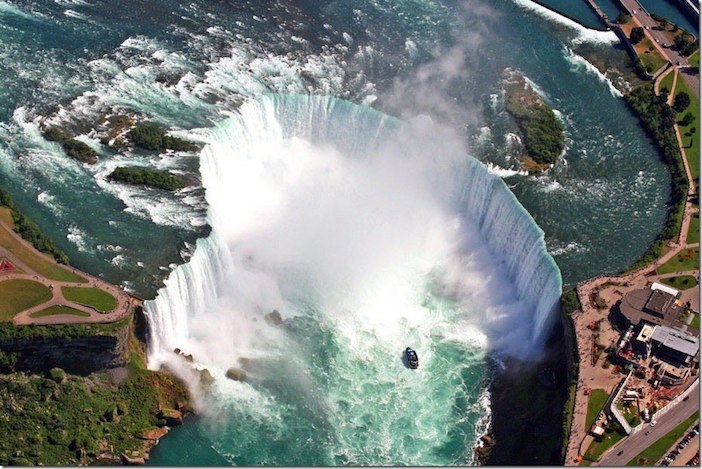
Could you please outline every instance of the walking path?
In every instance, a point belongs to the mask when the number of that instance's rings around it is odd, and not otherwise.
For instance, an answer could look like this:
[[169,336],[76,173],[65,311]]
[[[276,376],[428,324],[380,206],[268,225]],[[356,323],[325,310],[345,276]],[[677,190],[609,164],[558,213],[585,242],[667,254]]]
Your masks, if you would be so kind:
[[[80,283],[52,280],[39,274],[10,251],[0,245],[0,258],[6,258],[19,270],[13,271],[0,272],[0,282],[12,279],[23,279],[37,282],[52,290],[52,298],[48,301],[25,310],[14,316],[13,321],[17,325],[40,324],[97,323],[110,323],[124,318],[138,302],[121,289],[103,280],[69,266],[61,267],[87,280],[87,283]],[[68,300],[63,296],[62,287],[91,287],[100,289],[111,294],[117,300],[117,306],[112,311],[105,313],[99,312],[94,308],[76,303]],[[32,318],[31,314],[53,306],[66,306],[89,314],[89,317],[66,314]],[[16,240],[31,250],[35,255],[40,256],[48,262],[59,265],[54,259],[36,250],[32,245],[22,238],[0,218],[0,229],[3,228],[13,235]]]
[[659,26],[658,22],[654,20],[642,5],[636,0],[621,0],[621,2],[631,15],[635,22],[642,27],[644,27],[644,31],[658,51],[680,71],[683,79],[694,92],[699,96],[699,90],[700,84],[699,75],[692,73],[692,67],[688,58],[672,48],[674,44],[668,44],[670,41],[663,31],[656,30]]

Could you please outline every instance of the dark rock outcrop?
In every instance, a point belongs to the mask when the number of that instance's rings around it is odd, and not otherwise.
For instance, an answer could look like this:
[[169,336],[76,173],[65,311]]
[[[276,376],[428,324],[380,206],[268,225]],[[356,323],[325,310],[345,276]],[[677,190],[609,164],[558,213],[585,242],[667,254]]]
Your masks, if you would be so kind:
[[273,310],[273,311],[267,314],[266,314],[264,318],[267,323],[274,326],[278,326],[282,324],[283,322],[282,318],[280,314],[277,310]]
[[246,378],[246,372],[242,369],[234,367],[227,369],[226,376],[228,378],[237,381],[244,381]]

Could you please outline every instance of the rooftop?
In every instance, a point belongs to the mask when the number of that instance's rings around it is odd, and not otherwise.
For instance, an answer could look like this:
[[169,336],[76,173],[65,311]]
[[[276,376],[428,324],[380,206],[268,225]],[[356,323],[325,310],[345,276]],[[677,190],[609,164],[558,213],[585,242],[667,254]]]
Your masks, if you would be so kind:
[[677,304],[674,296],[664,291],[656,289],[643,288],[629,292],[623,297],[619,308],[622,315],[633,324],[637,324],[642,320],[655,325],[674,326],[681,311],[681,305]]
[[697,338],[666,326],[658,326],[653,330],[652,340],[658,342],[671,349],[693,357],[699,352],[699,344]]

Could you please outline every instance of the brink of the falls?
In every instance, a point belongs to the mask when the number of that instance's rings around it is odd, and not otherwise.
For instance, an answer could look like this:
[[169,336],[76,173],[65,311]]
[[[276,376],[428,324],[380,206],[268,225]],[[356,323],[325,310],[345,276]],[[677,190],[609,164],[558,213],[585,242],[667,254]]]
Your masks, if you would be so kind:
[[[212,234],[198,241],[191,261],[174,269],[155,299],[144,304],[150,327],[150,364],[207,368],[216,380],[210,407],[211,417],[229,430],[218,430],[217,438],[241,439],[239,451],[246,455],[251,442],[272,432],[285,443],[326,449],[312,459],[275,459],[280,448],[258,449],[261,459],[233,458],[234,462],[264,464],[441,464],[470,462],[470,448],[451,444],[457,432],[470,440],[484,429],[488,414],[482,362],[487,351],[527,359],[538,357],[554,319],[561,292],[561,274],[545,247],[543,232],[502,181],[468,154],[458,135],[425,117],[403,122],[366,107],[328,97],[271,95],[247,102],[234,115],[216,127],[200,159]],[[408,344],[419,352],[421,367],[408,374],[400,355]],[[229,367],[250,364],[245,382],[235,382],[224,378]],[[194,355],[194,365],[176,359],[175,347]],[[274,309],[282,315],[282,325],[264,320]],[[405,392],[417,392],[416,400],[408,404]],[[397,438],[406,428],[413,437]]]

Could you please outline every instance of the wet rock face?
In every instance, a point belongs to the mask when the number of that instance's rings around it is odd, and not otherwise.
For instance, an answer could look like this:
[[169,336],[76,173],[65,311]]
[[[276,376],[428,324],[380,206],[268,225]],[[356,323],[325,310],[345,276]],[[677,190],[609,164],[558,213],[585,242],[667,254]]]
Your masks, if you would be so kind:
[[127,362],[128,338],[128,327],[113,336],[96,336],[54,339],[18,340],[0,342],[0,351],[6,354],[12,354],[16,359],[11,369],[1,370],[6,372],[21,371],[49,372],[53,368],[60,368],[67,373],[82,375],[124,366]]
[[167,426],[172,426],[181,425],[183,421],[183,417],[181,412],[177,410],[164,408],[159,412],[158,417],[161,419],[165,420]]
[[226,376],[228,378],[237,381],[244,381],[246,378],[246,372],[242,369],[234,367],[227,369]]
[[273,311],[265,315],[265,319],[267,323],[274,326],[278,326],[282,324],[283,322],[282,318],[280,314],[277,310],[273,310]]

